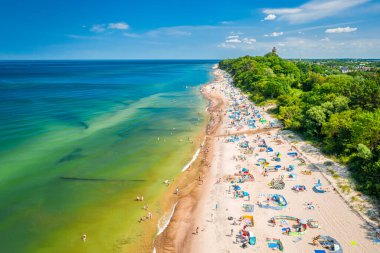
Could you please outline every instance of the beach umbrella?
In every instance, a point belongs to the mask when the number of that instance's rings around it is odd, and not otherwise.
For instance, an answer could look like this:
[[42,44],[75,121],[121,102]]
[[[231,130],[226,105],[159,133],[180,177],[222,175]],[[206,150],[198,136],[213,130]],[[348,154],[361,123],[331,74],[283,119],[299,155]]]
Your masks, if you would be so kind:
[[232,186],[234,187],[234,190],[241,190],[241,187],[237,185]]
[[249,196],[249,193],[244,191],[243,192],[243,196]]

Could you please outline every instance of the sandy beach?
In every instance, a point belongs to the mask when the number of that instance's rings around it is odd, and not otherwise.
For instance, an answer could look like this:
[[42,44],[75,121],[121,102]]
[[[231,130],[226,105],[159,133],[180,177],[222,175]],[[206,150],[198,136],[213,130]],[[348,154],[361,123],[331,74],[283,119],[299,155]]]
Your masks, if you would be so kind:
[[206,140],[197,159],[181,177],[186,184],[185,191],[178,201],[170,222],[164,232],[155,240],[156,252],[243,252],[245,246],[251,252],[271,252],[275,250],[294,253],[314,252],[314,250],[326,250],[326,252],[380,252],[380,245],[376,242],[373,226],[376,226],[353,208],[339,191],[329,175],[317,165],[327,159],[320,154],[302,151],[300,142],[292,142],[292,133],[281,129],[280,125],[266,112],[265,108],[256,107],[237,89],[231,85],[228,75],[217,68],[214,73],[217,77],[215,82],[204,86],[203,92],[210,101],[209,111],[210,115],[210,123],[207,129]]

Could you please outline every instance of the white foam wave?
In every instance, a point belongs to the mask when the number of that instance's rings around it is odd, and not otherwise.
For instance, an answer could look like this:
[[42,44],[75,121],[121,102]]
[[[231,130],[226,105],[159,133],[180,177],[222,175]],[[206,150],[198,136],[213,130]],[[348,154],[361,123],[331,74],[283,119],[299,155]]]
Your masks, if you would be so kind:
[[[185,165],[182,170],[182,172],[186,171],[197,158],[201,150],[201,147],[199,147],[193,156],[190,162]],[[204,145],[205,141],[205,139],[204,139],[201,145],[202,146]]]
[[[172,208],[171,212],[170,212],[169,216],[165,216],[161,218],[158,224],[158,229],[157,236],[159,235],[166,229],[170,222],[175,210],[176,206],[178,202],[176,202]],[[155,249],[154,250],[155,252]]]

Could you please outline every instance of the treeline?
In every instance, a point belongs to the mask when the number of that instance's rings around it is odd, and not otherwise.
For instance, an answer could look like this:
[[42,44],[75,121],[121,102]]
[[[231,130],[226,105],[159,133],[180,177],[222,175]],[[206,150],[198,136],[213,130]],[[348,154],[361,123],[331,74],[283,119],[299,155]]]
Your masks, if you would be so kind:
[[356,181],[358,189],[380,200],[380,73],[357,72],[348,74],[329,74],[328,66],[302,61],[293,62],[282,59],[272,52],[266,55],[253,57],[247,56],[235,59],[224,60],[219,63],[219,67],[232,75],[235,85],[247,93],[255,103],[274,101],[277,105],[275,114],[283,121],[286,128],[294,130],[320,143],[323,151],[336,157],[349,166],[351,174]]

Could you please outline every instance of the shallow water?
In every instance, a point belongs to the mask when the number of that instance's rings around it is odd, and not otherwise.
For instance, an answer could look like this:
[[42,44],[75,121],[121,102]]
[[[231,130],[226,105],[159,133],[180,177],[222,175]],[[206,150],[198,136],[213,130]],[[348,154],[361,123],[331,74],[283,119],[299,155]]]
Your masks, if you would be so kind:
[[[212,61],[0,61],[0,70],[0,242],[1,252],[104,252],[117,251],[137,240],[139,229],[136,224],[142,208],[132,200],[138,195],[143,195],[155,211],[159,208],[156,202],[164,192],[163,181],[175,177],[191,159],[197,147],[189,141],[194,139],[204,127],[206,102],[199,93],[200,85],[209,81]],[[85,232],[89,239],[84,247],[79,237]]]

